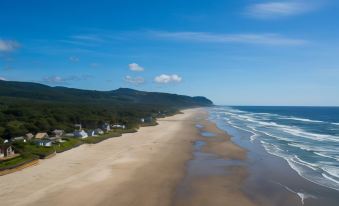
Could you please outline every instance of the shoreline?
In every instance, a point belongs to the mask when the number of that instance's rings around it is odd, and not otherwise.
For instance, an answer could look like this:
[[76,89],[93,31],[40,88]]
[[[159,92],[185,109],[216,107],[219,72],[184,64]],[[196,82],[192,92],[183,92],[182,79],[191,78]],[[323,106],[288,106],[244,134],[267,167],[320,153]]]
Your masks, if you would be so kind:
[[[237,206],[305,205],[312,206],[324,202],[331,206],[332,202],[318,196],[314,198],[307,193],[302,193],[293,187],[301,185],[310,187],[314,186],[301,178],[280,159],[271,155],[260,149],[258,145],[253,143],[242,133],[234,128],[230,129],[211,120],[208,111],[204,108],[186,110],[181,114],[159,119],[157,127],[143,127],[136,133],[123,134],[121,137],[111,138],[96,144],[84,144],[71,150],[59,154],[51,159],[41,160],[39,165],[0,177],[0,201],[4,204],[19,205],[112,205],[123,206],[127,205],[146,206],[203,206],[207,205],[218,206],[227,203]],[[291,188],[290,183],[296,184]]]
[[[244,185],[244,191],[247,195],[260,202],[260,205],[304,205],[310,206],[323,205],[336,205],[339,200],[338,195],[338,191],[319,185],[308,180],[298,174],[289,164],[284,158],[269,153],[263,146],[258,139],[251,141],[251,135],[247,131],[231,126],[220,120],[216,119],[211,119],[218,127],[220,129],[226,132],[230,135],[233,142],[248,151],[248,157],[244,162],[247,166],[250,174]],[[288,201],[296,201],[292,204]]]
[[230,136],[223,131],[217,128],[215,124],[207,120],[208,114],[205,113],[203,117],[196,121],[196,127],[199,132],[199,138],[195,141],[193,157],[187,164],[186,169],[186,173],[180,184],[177,187],[175,197],[172,206],[201,206],[210,205],[217,206],[225,205],[225,203],[231,203],[232,205],[253,206],[256,204],[242,191],[242,186],[248,175],[248,169],[240,163],[246,159],[247,151],[232,142]]
[[3,204],[20,205],[110,205],[114,201],[116,205],[170,205],[174,190],[176,185],[184,174],[185,164],[192,156],[192,142],[196,139],[198,134],[194,126],[194,116],[202,109],[191,109],[183,111],[186,113],[160,119],[158,125],[154,127],[143,127],[136,133],[123,134],[123,136],[109,139],[97,144],[86,144],[59,154],[52,159],[41,160],[39,165],[0,177],[0,200]]

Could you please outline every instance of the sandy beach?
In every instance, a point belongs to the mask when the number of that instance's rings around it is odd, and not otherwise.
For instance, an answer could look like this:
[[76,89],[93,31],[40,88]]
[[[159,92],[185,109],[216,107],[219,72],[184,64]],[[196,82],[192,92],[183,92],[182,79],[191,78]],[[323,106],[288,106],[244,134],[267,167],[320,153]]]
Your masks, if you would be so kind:
[[[202,123],[220,135],[216,142],[211,142],[206,149],[219,154],[226,159],[245,159],[245,151],[232,143],[227,136],[206,120],[207,112],[202,109],[190,109],[181,114],[159,120],[159,126],[141,128],[137,133],[125,134],[121,137],[113,138],[94,145],[84,145],[66,152],[59,154],[51,159],[40,161],[39,165],[14,173],[0,177],[0,200],[3,204],[18,205],[145,205],[182,205],[182,200],[178,195],[178,186],[187,172],[186,165],[187,161],[191,160],[195,142],[202,138],[195,124]],[[218,185],[217,177],[211,177],[207,181],[213,184],[209,184],[202,190],[215,189],[211,198],[207,198],[221,203],[225,200],[229,201],[235,198],[240,201],[249,202],[240,190],[233,190],[246,173],[245,168],[234,168],[237,179],[229,178],[229,186],[233,191],[231,196],[227,198],[217,199],[225,194],[225,191],[214,187]],[[188,196],[191,200],[183,205],[193,205],[208,194],[212,194],[207,192],[205,196]],[[195,187],[200,189],[200,180]]]
[[[250,151],[235,144],[230,136],[211,122],[207,120],[208,114],[205,109],[189,109],[180,114],[158,120],[159,125],[152,127],[143,127],[137,133],[125,134],[120,137],[112,138],[94,145],[84,145],[57,155],[50,159],[40,161],[39,165],[28,168],[21,171],[0,177],[0,203],[5,205],[73,205],[158,206],[200,206],[210,205],[214,206],[229,205],[249,206],[260,205],[303,205],[298,196],[264,177],[271,177],[283,182],[293,177],[300,182],[299,177],[291,174],[287,177],[273,177],[269,173],[271,167],[276,167],[269,159],[265,160],[261,157],[255,157],[256,164],[248,158]],[[285,174],[290,170],[285,166],[280,169]],[[253,165],[258,165],[260,169],[254,169]],[[279,164],[284,165],[277,160],[273,160]]]
[[14,173],[0,177],[0,202],[4,205],[149,205],[170,205],[175,186],[184,174],[185,162],[191,158],[192,143],[198,134],[194,126],[194,117],[202,110],[186,110],[185,113],[159,120],[159,126],[141,128],[137,133],[125,134],[121,137],[113,138],[94,145],[84,145],[58,155],[50,159],[40,161],[39,165]]

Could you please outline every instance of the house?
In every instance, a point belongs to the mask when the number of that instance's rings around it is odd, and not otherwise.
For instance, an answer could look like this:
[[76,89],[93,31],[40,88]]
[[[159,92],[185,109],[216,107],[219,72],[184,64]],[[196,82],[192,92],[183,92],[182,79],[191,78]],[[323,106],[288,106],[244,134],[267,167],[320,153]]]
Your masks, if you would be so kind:
[[42,139],[38,141],[35,143],[39,146],[46,147],[51,147],[53,142],[52,140],[46,139]]
[[111,124],[106,123],[105,122],[102,126],[103,131],[107,132],[111,130],[110,125]]
[[6,157],[10,157],[15,155],[15,153],[12,146],[9,144],[3,144],[1,145],[0,146],[0,158]]
[[116,124],[111,126],[113,127],[111,128],[116,128],[125,129],[125,125]]
[[88,130],[87,132],[88,136],[97,136],[95,132],[95,130]]
[[56,137],[61,137],[64,133],[64,131],[62,130],[56,129],[52,131],[52,134]]
[[75,125],[75,130],[80,130],[78,131],[82,130],[82,125],[80,124],[75,124],[74,127]]
[[74,137],[80,138],[83,139],[88,137],[88,134],[83,130],[78,130],[74,131]]
[[54,143],[61,143],[62,142],[62,138],[60,136],[57,136],[53,137],[48,137],[47,140],[49,140],[53,142]]
[[35,135],[35,139],[41,139],[48,138],[49,137],[47,133],[38,133]]
[[152,123],[153,121],[153,117],[150,116],[150,117],[141,118],[141,123]]
[[96,135],[100,135],[104,134],[104,131],[102,129],[98,128],[94,130]]
[[20,142],[26,142],[26,139],[22,136],[18,137],[15,137],[11,139],[11,141]]
[[34,137],[35,136],[31,133],[26,133],[28,134],[25,134],[24,138],[28,141],[32,140]]
[[74,133],[67,133],[66,132],[65,137],[74,137]]

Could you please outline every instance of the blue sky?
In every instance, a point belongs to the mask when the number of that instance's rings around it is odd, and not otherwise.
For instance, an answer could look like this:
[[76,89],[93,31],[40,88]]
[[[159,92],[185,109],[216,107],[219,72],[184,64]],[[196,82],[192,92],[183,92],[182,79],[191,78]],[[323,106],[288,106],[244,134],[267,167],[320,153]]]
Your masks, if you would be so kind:
[[204,0],[170,0],[139,1],[123,0],[119,1],[99,0],[94,1],[64,0],[53,1],[39,0],[2,0],[0,8],[0,79],[20,81],[33,81],[54,86],[58,85],[85,89],[110,90],[122,87],[129,87],[142,90],[168,92],[191,95],[203,95],[209,97],[217,104],[242,105],[339,105],[339,2],[334,0]]

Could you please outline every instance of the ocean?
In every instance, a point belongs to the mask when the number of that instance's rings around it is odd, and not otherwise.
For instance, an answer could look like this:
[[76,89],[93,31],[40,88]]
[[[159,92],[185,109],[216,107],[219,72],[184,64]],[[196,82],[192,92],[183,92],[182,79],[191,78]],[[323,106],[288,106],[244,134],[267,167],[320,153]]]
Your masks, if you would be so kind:
[[277,107],[255,106],[218,106],[210,109],[210,118],[215,121],[221,122],[234,128],[246,132],[248,141],[254,144],[257,143],[262,145],[268,153],[277,156],[286,160],[289,166],[303,178],[319,185],[339,191],[339,107]]

